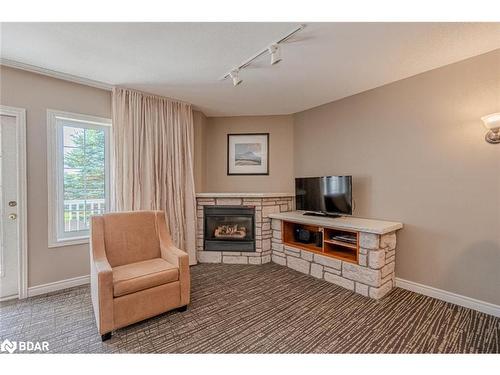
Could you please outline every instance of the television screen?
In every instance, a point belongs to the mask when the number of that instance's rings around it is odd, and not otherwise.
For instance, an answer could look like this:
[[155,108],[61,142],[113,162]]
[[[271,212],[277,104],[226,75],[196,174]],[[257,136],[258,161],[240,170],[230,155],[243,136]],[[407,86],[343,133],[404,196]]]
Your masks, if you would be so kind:
[[344,215],[352,215],[352,176],[325,176],[321,177],[295,178],[296,209],[306,211],[317,212],[325,214]]

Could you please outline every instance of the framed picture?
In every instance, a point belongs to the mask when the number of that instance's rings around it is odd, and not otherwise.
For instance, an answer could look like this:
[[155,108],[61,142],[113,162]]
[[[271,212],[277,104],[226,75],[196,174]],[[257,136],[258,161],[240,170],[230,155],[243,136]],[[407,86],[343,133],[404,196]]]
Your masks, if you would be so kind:
[[269,175],[269,133],[258,133],[254,134],[228,134],[227,139],[227,175]]

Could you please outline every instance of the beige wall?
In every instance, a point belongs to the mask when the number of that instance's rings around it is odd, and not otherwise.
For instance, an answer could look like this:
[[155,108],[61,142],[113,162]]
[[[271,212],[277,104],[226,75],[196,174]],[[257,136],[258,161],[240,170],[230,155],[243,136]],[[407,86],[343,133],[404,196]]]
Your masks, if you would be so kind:
[[354,175],[354,195],[357,205],[355,215],[401,221],[406,225],[399,235],[396,273],[398,277],[500,305],[500,145],[488,145],[484,139],[485,132],[480,117],[500,110],[500,50],[457,63],[316,108],[295,115],[295,175],[307,175],[350,174]]
[[89,256],[88,245],[69,246],[54,248],[48,248],[48,231],[47,224],[48,220],[47,161],[47,141],[46,110],[53,109],[111,118],[111,97],[110,92],[1,66],[0,67],[0,103],[4,105],[25,108],[27,115],[27,140],[28,216],[28,277],[29,287],[89,274]]
[[[293,192],[293,116],[242,116],[240,117],[220,117],[208,118],[205,134],[205,158],[204,162],[205,180],[203,191],[210,192]],[[227,176],[227,137],[228,133],[270,133],[269,147],[270,159],[269,176]]]

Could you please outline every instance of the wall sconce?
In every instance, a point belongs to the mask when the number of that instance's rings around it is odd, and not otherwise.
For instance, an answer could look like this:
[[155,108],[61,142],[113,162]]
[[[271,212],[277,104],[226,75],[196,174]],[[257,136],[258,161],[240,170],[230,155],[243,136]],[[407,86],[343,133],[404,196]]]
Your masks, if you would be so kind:
[[495,144],[500,143],[500,112],[485,116],[481,118],[484,124],[488,131],[484,139],[489,143]]

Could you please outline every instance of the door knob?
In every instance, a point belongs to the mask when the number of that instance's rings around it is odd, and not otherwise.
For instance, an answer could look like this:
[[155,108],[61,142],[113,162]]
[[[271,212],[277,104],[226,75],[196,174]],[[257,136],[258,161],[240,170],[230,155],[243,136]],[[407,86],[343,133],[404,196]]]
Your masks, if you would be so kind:
[[10,207],[14,207],[17,206],[17,202],[15,201],[9,201],[8,204]]
[[9,219],[14,220],[18,219],[17,218],[17,215],[13,213],[9,214]]

